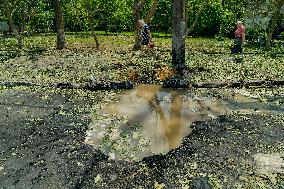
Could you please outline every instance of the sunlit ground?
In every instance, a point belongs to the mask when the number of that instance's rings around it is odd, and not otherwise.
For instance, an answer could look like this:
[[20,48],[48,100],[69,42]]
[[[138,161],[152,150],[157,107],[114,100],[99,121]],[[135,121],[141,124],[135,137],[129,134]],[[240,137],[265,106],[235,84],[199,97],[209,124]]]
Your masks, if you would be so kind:
[[[92,75],[101,81],[112,81],[132,79],[135,85],[134,90],[124,91],[99,91],[95,92],[78,90],[33,89],[19,88],[13,89],[2,87],[0,97],[3,98],[1,114],[7,131],[14,134],[22,129],[31,136],[28,141],[23,138],[25,146],[16,146],[13,150],[13,154],[35,148],[32,144],[43,145],[53,145],[54,141],[67,148],[67,157],[73,157],[72,163],[68,162],[63,165],[75,165],[77,170],[89,168],[87,161],[78,162],[72,141],[76,141],[76,146],[91,145],[95,153],[97,158],[98,149],[106,155],[106,160],[96,159],[95,166],[89,169],[90,176],[85,185],[104,187],[122,186],[126,183],[130,184],[136,181],[136,188],[143,183],[148,186],[189,186],[192,180],[201,176],[207,176],[213,188],[262,188],[283,184],[283,163],[281,159],[283,150],[283,88],[247,88],[202,90],[192,89],[180,91],[162,89],[160,83],[171,75],[171,38],[155,38],[156,49],[149,51],[132,51],[133,38],[130,34],[105,36],[100,33],[101,50],[96,50],[94,40],[87,34],[67,34],[67,49],[60,51],[55,50],[55,34],[25,37],[25,47],[23,51],[15,50],[16,41],[10,37],[0,41],[0,81],[27,81],[41,84],[59,82],[85,83]],[[258,80],[283,79],[284,68],[283,63],[283,47],[274,47],[270,53],[258,48],[245,47],[244,60],[239,63],[230,60],[230,46],[232,40],[217,41],[217,39],[187,38],[186,63],[190,70],[186,77],[189,82],[210,81]],[[5,182],[10,182],[13,177],[8,177],[15,172],[9,161],[0,159],[0,174],[5,173]],[[35,116],[31,123],[24,124],[15,129],[16,124],[8,122],[19,116]],[[48,150],[48,155],[40,160],[32,158],[32,165],[41,166],[46,170],[53,170],[44,162],[50,159]],[[21,162],[16,158],[23,158],[8,153],[2,158],[14,162]],[[83,130],[81,122],[90,118],[90,123]],[[11,137],[9,145],[22,142]],[[31,165],[14,170],[31,170]],[[71,102],[75,104],[75,112],[70,112]],[[93,151],[88,151],[81,156],[88,157]],[[41,114],[46,111],[50,112],[49,117]],[[11,101],[11,96],[15,97],[16,101]],[[7,114],[13,115],[11,120]],[[34,94],[40,96],[35,99]],[[134,76],[128,73],[135,72]],[[50,142],[41,142],[42,139]]]

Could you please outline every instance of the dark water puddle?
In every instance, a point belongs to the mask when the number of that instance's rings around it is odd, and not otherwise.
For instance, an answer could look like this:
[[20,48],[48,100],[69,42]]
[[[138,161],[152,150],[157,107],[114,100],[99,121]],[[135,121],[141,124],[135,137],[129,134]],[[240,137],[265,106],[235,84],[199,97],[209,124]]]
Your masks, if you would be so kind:
[[131,160],[139,160],[145,157],[157,154],[165,154],[170,150],[179,146],[185,136],[189,135],[191,131],[191,123],[198,121],[204,121],[217,118],[219,115],[230,114],[233,112],[252,113],[257,112],[265,113],[274,110],[284,112],[283,108],[279,107],[276,110],[273,105],[261,102],[260,99],[250,98],[240,94],[231,95],[231,93],[225,94],[226,98],[216,98],[211,95],[197,95],[187,90],[180,91],[164,89],[160,86],[154,85],[139,85],[132,90],[123,92],[117,95],[117,101],[108,104],[98,112],[87,133],[86,142],[92,145],[96,148],[99,148],[113,159]]

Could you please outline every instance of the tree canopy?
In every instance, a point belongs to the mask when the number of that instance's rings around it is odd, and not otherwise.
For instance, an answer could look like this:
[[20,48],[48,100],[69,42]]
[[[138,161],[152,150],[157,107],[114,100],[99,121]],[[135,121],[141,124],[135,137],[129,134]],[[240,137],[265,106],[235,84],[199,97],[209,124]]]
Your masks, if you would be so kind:
[[[262,2],[254,3],[254,0],[246,1],[242,0],[238,1],[234,0],[227,1],[221,0],[187,0],[188,27],[195,23],[195,16],[200,10],[200,15],[190,35],[197,36],[216,36],[214,35],[230,36],[234,28],[236,20],[247,17],[256,17],[260,15],[265,15],[267,21],[271,16],[271,11],[273,11],[273,6],[267,6],[267,2],[270,5],[275,4],[274,0]],[[90,0],[90,11],[93,24],[96,30],[102,30],[106,32],[110,32],[133,31],[133,0]],[[13,14],[13,18],[15,25],[23,27],[26,32],[33,33],[50,32],[55,31],[54,9],[51,1],[45,0],[24,0],[20,1],[10,1],[19,4],[14,7]],[[65,0],[61,2],[66,31],[77,32],[89,30],[88,14],[85,8],[85,0]],[[172,14],[172,1],[168,0],[159,0],[158,6],[150,25],[156,31],[171,33]],[[142,18],[146,15],[152,4],[152,0],[146,0],[145,5],[142,11]],[[1,8],[0,20],[5,20],[4,13]],[[254,6],[258,6],[256,9]]]

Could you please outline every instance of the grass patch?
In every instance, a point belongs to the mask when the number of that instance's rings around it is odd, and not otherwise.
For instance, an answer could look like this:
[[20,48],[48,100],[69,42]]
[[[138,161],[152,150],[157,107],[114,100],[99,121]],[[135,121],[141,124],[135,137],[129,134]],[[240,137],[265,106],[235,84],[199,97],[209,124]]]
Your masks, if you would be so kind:
[[[24,47],[23,51],[19,51],[16,47],[16,40],[13,38],[5,38],[0,41],[0,59],[3,63],[0,66],[1,75],[0,80],[17,81],[22,80],[40,82],[53,82],[57,81],[84,82],[92,75],[96,75],[103,78],[114,80],[129,79],[128,71],[130,67],[135,67],[139,76],[138,82],[156,83],[160,82],[159,78],[155,77],[157,69],[166,66],[171,66],[171,38],[154,38],[156,49],[149,51],[132,51],[132,47],[134,39],[131,33],[123,33],[115,35],[97,35],[101,45],[100,51],[95,50],[96,45],[94,40],[88,32],[78,34],[66,32],[67,49],[60,51],[55,50],[56,35],[54,34],[28,36],[24,38]],[[186,64],[190,69],[195,71],[189,75],[187,79],[191,82],[225,80],[238,80],[242,79],[246,80],[259,79],[283,79],[284,67],[281,55],[279,53],[283,53],[283,49],[277,47],[273,48],[271,52],[266,52],[258,48],[251,48],[245,47],[246,54],[242,63],[229,62],[231,38],[220,41],[214,38],[186,38]],[[158,34],[162,36],[165,34]]]

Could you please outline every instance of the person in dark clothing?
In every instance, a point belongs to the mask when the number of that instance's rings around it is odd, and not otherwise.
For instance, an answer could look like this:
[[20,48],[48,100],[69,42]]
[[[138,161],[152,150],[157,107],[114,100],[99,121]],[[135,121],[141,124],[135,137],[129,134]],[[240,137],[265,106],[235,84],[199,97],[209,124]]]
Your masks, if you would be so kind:
[[242,56],[243,50],[243,48],[242,48],[245,38],[245,28],[241,21],[238,21],[237,24],[237,28],[235,32],[235,36],[234,47],[231,52],[232,54],[236,54],[240,53]]
[[141,45],[145,45],[150,48],[154,48],[152,47],[153,45],[151,34],[150,27],[144,22],[145,21],[141,19],[141,20],[138,21],[138,23],[141,29],[140,38],[141,36]]

